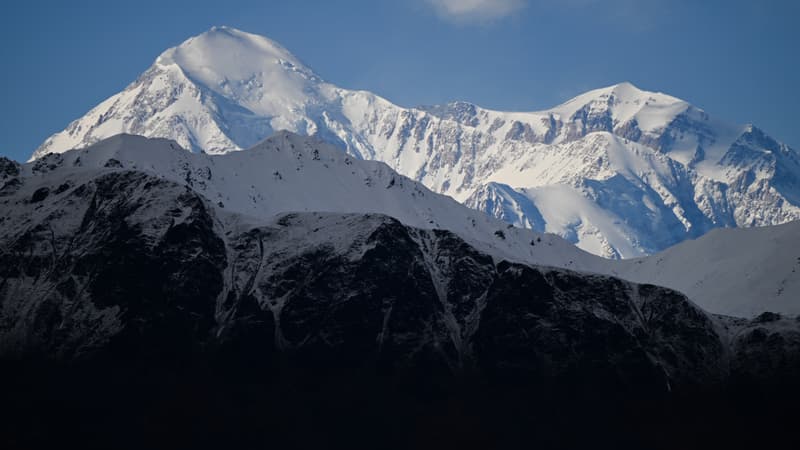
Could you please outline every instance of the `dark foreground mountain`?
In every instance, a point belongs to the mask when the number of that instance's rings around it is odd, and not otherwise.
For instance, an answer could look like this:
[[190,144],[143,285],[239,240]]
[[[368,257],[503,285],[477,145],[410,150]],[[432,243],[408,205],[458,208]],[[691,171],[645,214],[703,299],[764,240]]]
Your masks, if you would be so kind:
[[766,313],[753,321],[712,316],[670,289],[499,258],[450,231],[413,227],[381,214],[321,212],[280,213],[270,218],[243,216],[206,197],[191,176],[184,183],[110,157],[101,167],[76,164],[81,158],[68,155],[23,166],[2,161],[0,236],[0,369],[3,395],[2,448],[83,446],[101,448],[230,448],[387,447],[392,448],[605,447],[690,448],[771,444],[788,435],[800,367],[800,321]]

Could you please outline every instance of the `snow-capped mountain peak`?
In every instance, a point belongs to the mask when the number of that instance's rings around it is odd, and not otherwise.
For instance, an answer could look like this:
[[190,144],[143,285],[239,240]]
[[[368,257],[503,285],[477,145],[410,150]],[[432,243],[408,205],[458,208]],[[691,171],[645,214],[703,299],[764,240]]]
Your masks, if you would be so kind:
[[[308,102],[318,95],[322,80],[310,69],[281,45],[267,38],[227,27],[215,27],[210,30],[162,53],[156,60],[156,65],[163,67],[177,66],[189,79],[223,97],[233,101],[253,112],[262,115],[284,113],[289,109]],[[264,91],[281,92],[280,98],[264,95]]]
[[216,27],[163,53],[135,82],[47,140],[31,158],[87,146],[118,133],[169,138],[191,151],[215,154],[247,149],[279,130],[312,135],[357,158],[378,160],[433,190],[518,225],[559,234],[587,250],[612,258],[627,258],[656,252],[715,228],[770,225],[800,219],[800,155],[754,127],[729,124],[684,101],[665,94],[645,91],[627,82],[587,92],[549,110],[525,112],[494,111],[464,101],[432,107],[403,108],[367,91],[350,91],[326,82],[283,47],[267,38],[225,27]]
[[590,91],[573,98],[551,110],[563,120],[571,120],[578,117],[582,114],[589,115],[606,115],[611,119],[613,128],[624,125],[635,120],[639,129],[646,132],[650,132],[667,126],[677,115],[686,111],[690,106],[687,102],[665,94],[645,91],[640,89],[629,82],[623,82],[615,85]]
[[[165,51],[157,58],[157,62],[167,64],[175,62],[187,68],[193,64],[207,64],[212,71],[228,71],[227,74],[242,73],[255,67],[265,67],[264,63],[286,61],[308,72],[312,72],[288,50],[278,43],[264,36],[249,33],[226,26],[215,26],[200,35],[191,37],[179,45]],[[241,57],[252,58],[260,58],[260,60],[240,60]],[[226,57],[229,65],[219,66],[224,62]]]
[[284,129],[315,135],[318,126],[306,112],[320,110],[337,96],[337,88],[327,83],[281,45],[267,38],[228,27],[214,27],[207,31],[163,52],[149,69],[123,91],[109,98],[88,113],[85,117],[74,122],[64,131],[49,138],[33,155],[32,160],[50,152],[61,152],[71,148],[80,148],[116,134],[125,133],[173,139],[185,148],[214,154],[247,148],[278,130]]

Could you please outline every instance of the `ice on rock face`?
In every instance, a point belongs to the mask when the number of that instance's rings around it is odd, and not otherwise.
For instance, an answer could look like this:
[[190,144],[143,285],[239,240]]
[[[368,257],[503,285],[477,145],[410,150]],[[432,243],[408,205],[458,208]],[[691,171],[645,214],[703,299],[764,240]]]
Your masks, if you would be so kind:
[[[191,151],[218,154],[247,149],[281,129],[318,137],[356,158],[377,160],[434,190],[514,224],[559,234],[584,249],[609,258],[627,258],[650,254],[717,228],[775,225],[800,218],[800,159],[796,152],[754,128],[726,124],[684,101],[666,94],[644,91],[627,82],[587,92],[549,110],[529,112],[496,112],[465,102],[430,107],[403,108],[369,92],[342,89],[322,79],[285,48],[266,38],[226,27],[216,27],[164,52],[138,80],[47,140],[32,157],[86,146],[119,133],[168,138]],[[504,185],[504,194],[487,204],[491,184]],[[535,210],[542,216],[540,221],[519,214]],[[563,211],[565,195],[570,198],[569,211]]]

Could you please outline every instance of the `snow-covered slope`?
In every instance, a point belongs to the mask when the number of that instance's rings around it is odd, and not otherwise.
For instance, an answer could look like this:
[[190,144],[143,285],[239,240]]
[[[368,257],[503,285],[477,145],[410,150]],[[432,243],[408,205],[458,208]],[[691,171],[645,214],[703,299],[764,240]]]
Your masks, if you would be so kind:
[[356,159],[317,139],[281,131],[245,151],[219,155],[197,154],[186,151],[173,141],[130,135],[118,135],[83,149],[46,156],[22,167],[21,174],[32,178],[22,186],[29,191],[18,196],[31,197],[38,191],[55,192],[59,186],[76,184],[85,173],[95,177],[98,169],[113,171],[123,169],[140,171],[188,186],[215,204],[223,216],[227,213],[243,226],[273,218],[277,214],[296,212],[379,213],[394,217],[407,225],[427,229],[445,229],[456,233],[472,245],[498,259],[587,270],[601,267],[602,260],[577,248],[557,236],[514,227],[480,212],[467,208],[449,197],[432,192],[421,184],[396,173],[384,163]]
[[708,310],[735,316],[750,317],[769,311],[793,316],[800,315],[800,221],[777,226],[734,230],[715,230],[696,240],[684,242],[661,253],[644,258],[616,262],[613,273],[626,279],[666,286],[681,291]]
[[278,129],[314,135],[359,158],[377,160],[434,190],[514,224],[559,234],[584,249],[606,257],[625,258],[653,253],[716,228],[773,225],[800,218],[800,156],[753,126],[734,126],[718,121],[700,109],[668,95],[643,91],[628,83],[591,91],[549,110],[534,112],[499,112],[462,102],[423,108],[402,108],[369,92],[344,90],[324,81],[283,47],[266,38],[225,27],[216,27],[163,53],[135,82],[47,140],[32,157],[86,146],[120,132],[173,139],[185,148],[213,154],[248,148]]

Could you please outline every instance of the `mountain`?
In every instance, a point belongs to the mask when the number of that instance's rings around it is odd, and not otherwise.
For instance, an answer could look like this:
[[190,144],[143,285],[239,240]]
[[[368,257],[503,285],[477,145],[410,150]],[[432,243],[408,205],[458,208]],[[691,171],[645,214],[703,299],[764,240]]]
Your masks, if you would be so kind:
[[96,107],[83,118],[71,123],[67,130],[48,139],[33,155],[34,159],[46,153],[82,147],[116,134],[125,133],[173,139],[184,148],[214,154],[249,148],[276,131],[287,130],[303,134],[324,134],[327,129],[323,122],[330,119],[332,127],[342,121],[343,109],[377,98],[369,94],[346,91],[325,82],[275,41],[226,27],[215,27],[210,30],[162,53],[151,67],[122,92],[108,99]]
[[746,229],[714,230],[698,239],[684,242],[658,254],[643,258],[621,261],[609,273],[631,280],[666,286],[684,293],[708,310],[741,317],[751,317],[769,311],[795,316],[800,314],[800,222],[792,222],[784,225]]
[[324,81],[283,47],[269,39],[226,27],[216,27],[164,52],[135,82],[47,140],[31,157],[83,147],[122,132],[171,139],[188,149],[215,154],[248,148],[279,129],[319,137],[358,158],[378,160],[432,189],[517,226],[559,234],[585,250],[608,258],[628,258],[654,253],[717,228],[767,226],[800,219],[800,155],[752,125],[732,126],[712,117],[704,111],[669,95],[644,91],[626,83],[588,92],[552,109],[535,112],[499,112],[462,102],[430,107],[403,108],[369,92],[343,89]]
[[[711,313],[751,318],[767,311],[794,316],[800,313],[796,299],[800,277],[797,257],[792,250],[797,247],[797,222],[775,227],[713,231],[697,240],[691,240],[650,257],[619,261],[609,261],[584,252],[556,236],[510,226],[464,206],[445,196],[433,193],[421,184],[398,174],[382,163],[353,158],[327,143],[287,132],[280,132],[245,151],[219,155],[195,154],[185,151],[173,141],[129,135],[118,135],[81,150],[48,155],[22,167],[6,159],[0,168],[3,174],[0,195],[27,198],[52,196],[79,182],[62,179],[62,172],[74,177],[83,172],[123,169],[141,171],[158,178],[187,186],[214,204],[224,218],[234,214],[237,223],[261,223],[281,214],[313,211],[333,213],[382,214],[395,218],[407,225],[424,229],[446,229],[495,259],[609,275],[637,282],[665,286],[687,294],[692,301]],[[0,223],[21,230],[29,229],[31,218],[17,213],[7,198],[1,203],[10,213]],[[520,197],[509,188],[495,184],[497,194]],[[19,182],[19,173],[32,177],[24,186]],[[50,219],[50,227],[60,227],[64,220]]]
[[[583,252],[558,237],[507,226],[392,171],[381,162],[357,160],[321,141],[282,131],[246,151],[220,155],[193,155],[173,141],[121,134],[80,150],[51,154],[23,166],[8,160],[0,160],[0,201],[7,214],[0,219],[3,281],[0,285],[0,339],[6,352],[40,351],[70,359],[97,349],[143,325],[148,333],[161,321],[188,315],[195,325],[182,322],[175,330],[202,330],[210,334],[180,342],[213,340],[255,316],[275,340],[271,346],[285,350],[347,342],[347,334],[333,338],[352,319],[337,313],[377,314],[370,302],[381,302],[383,332],[387,333],[387,320],[418,314],[415,330],[394,338],[409,345],[400,360],[429,345],[443,350],[440,356],[428,355],[453,370],[476,362],[479,336],[495,339],[513,331],[522,317],[540,316],[566,334],[561,338],[579,343],[602,329],[631,335],[616,343],[652,349],[644,361],[671,383],[687,378],[726,376],[730,353],[719,349],[730,344],[729,329],[739,333],[749,321],[711,316],[679,293],[650,285],[637,285],[608,276],[568,270],[624,271],[625,267],[646,268],[650,261],[613,262]],[[662,360],[661,351],[699,352],[705,339],[712,358],[674,354]],[[491,345],[516,346],[527,341],[510,335]],[[333,326],[315,339],[300,327]],[[776,318],[753,323],[786,322],[790,330],[796,325],[773,314]],[[682,327],[691,327],[692,340],[685,342]],[[497,348],[485,356],[494,358],[506,351]],[[784,236],[795,237],[794,227],[786,226]],[[660,339],[679,339],[660,347]],[[711,363],[716,365],[699,369],[698,362]],[[713,242],[719,232],[702,239]]]
[[[117,135],[78,151],[48,155],[36,160],[24,169],[35,175],[22,195],[33,196],[37,191],[46,196],[78,181],[61,181],[58,170],[51,176],[50,171],[60,168],[67,173],[115,168],[142,171],[159,178],[186,185],[212,202],[224,212],[237,214],[238,221],[260,221],[272,219],[276,214],[292,212],[378,213],[391,216],[413,227],[446,229],[458,234],[478,248],[501,259],[566,267],[588,267],[598,259],[557,237],[514,227],[465,207],[449,197],[433,193],[423,185],[396,173],[384,163],[356,159],[319,140],[281,131],[245,151],[221,155],[195,154],[185,151],[174,141],[130,135]],[[3,189],[9,192],[18,188],[14,185]]]
[[[398,174],[381,162],[359,160],[315,139],[282,132],[245,151],[221,155],[192,154],[170,140],[119,135],[79,150],[47,155],[24,165],[0,159],[0,369],[0,385],[6,387],[0,433],[10,448],[102,441],[102,447],[218,447],[224,443],[250,448],[286,441],[293,448],[329,446],[340,439],[357,437],[367,447],[389,436],[399,436],[388,447],[484,448],[492,442],[583,447],[606,441],[639,448],[661,433],[668,448],[684,440],[740,443],[737,433],[728,431],[731,421],[747,418],[752,430],[789,421],[800,364],[800,321],[772,313],[743,320],[709,314],[675,290],[562,268],[572,265],[620,265],[585,253],[557,237],[508,226]],[[450,419],[471,424],[443,444],[429,437]]]

